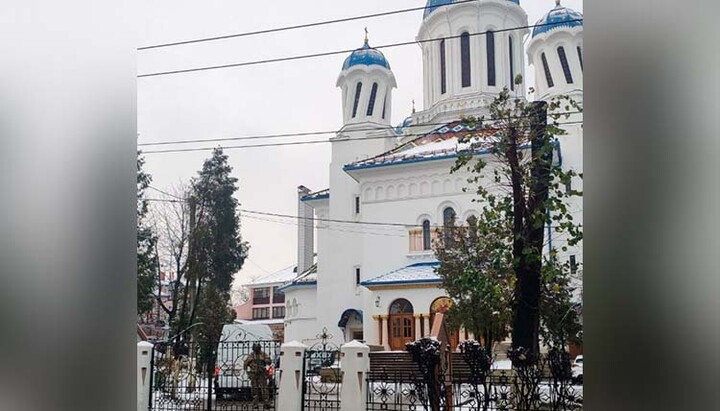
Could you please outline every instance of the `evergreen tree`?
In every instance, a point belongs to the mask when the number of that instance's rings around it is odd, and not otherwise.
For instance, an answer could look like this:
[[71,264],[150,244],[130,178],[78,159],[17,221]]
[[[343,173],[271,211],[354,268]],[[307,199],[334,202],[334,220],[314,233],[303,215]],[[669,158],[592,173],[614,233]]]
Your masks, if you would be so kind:
[[155,282],[158,274],[157,269],[155,250],[155,244],[156,240],[155,235],[151,227],[147,224],[146,219],[148,211],[148,202],[145,196],[145,191],[148,187],[151,181],[151,176],[142,170],[145,160],[141,157],[141,153],[139,150],[137,153],[137,312],[138,316],[148,313],[153,307]]

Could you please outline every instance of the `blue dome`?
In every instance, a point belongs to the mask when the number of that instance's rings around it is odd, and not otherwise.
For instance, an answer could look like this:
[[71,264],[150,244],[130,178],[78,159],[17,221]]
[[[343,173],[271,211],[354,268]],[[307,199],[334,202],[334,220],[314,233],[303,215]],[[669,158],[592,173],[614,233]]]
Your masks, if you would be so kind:
[[562,6],[559,3],[535,24],[537,25],[542,24],[549,24],[547,25],[539,26],[534,28],[532,36],[534,37],[542,33],[550,31],[559,27],[574,27],[583,25],[583,21],[572,21],[574,20],[583,19],[583,14],[576,11]]
[[[455,2],[455,0],[428,0],[424,10],[424,14],[423,18],[425,18],[438,8],[447,5],[451,4]],[[519,5],[520,0],[507,0]]]
[[353,66],[360,65],[380,65],[390,70],[390,65],[382,53],[375,49],[370,47],[368,41],[366,40],[363,47],[352,52],[346,59],[341,70],[345,70]]

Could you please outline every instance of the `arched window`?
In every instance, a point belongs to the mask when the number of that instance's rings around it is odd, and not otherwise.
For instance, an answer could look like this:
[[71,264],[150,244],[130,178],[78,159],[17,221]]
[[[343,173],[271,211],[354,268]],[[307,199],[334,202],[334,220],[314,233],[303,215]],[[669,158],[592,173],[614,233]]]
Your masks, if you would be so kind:
[[452,226],[454,226],[456,214],[454,209],[451,207],[446,207],[443,212],[443,227],[444,241],[446,245],[451,241],[452,237]]
[[568,62],[567,57],[565,53],[564,47],[561,46],[557,48],[558,54],[564,74],[567,84],[572,84],[573,80]]
[[377,94],[378,87],[378,83],[373,83],[373,85],[371,91],[367,112],[367,116],[372,116],[374,109],[375,102]]
[[541,53],[541,58],[548,86],[550,88],[554,86],[554,84],[550,70],[548,64],[545,53]]
[[422,224],[423,247],[423,250],[430,250],[431,248],[431,242],[430,221],[428,220],[424,220]]
[[509,59],[510,81],[510,90],[514,90],[515,83],[514,62],[514,47],[513,40],[512,36],[509,36],[508,40],[509,40],[508,46],[509,54]]
[[440,53],[440,74],[441,94],[445,94],[447,90],[446,80],[446,58],[445,43],[445,39],[441,39],[439,47]]
[[355,118],[357,113],[357,110],[359,103],[360,96],[362,88],[362,82],[358,82],[356,86],[356,90],[355,95],[353,109],[352,113],[352,117]]
[[387,97],[387,93],[385,97],[383,100],[382,118],[383,119],[385,119],[386,115]]
[[470,54],[470,37],[468,32],[462,33],[460,38],[461,54],[461,82],[462,87],[469,87],[471,84],[471,77]]
[[578,56],[581,68],[581,70],[584,70],[583,66],[583,62],[582,51],[580,46],[578,46],[577,49]]
[[496,86],[495,53],[495,45],[494,32],[490,31],[487,31],[486,36],[487,65],[488,85],[491,86]]
[[415,324],[413,314],[414,313],[412,304],[407,299],[396,299],[390,306],[389,313],[389,324],[390,348],[393,350],[403,350],[406,344],[415,340]]

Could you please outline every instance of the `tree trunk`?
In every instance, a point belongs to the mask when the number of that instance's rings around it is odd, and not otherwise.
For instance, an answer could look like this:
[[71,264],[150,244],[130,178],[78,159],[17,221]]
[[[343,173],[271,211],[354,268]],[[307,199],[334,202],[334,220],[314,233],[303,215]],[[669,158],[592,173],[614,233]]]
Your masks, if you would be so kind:
[[519,180],[520,166],[517,156],[517,138],[511,138],[511,144],[508,158],[512,173],[511,177],[514,203],[513,250],[517,280],[515,290],[515,299],[512,348],[523,347],[529,351],[531,361],[537,361],[539,353],[539,330],[540,324],[539,307],[541,288],[542,250],[544,237],[544,225],[533,220],[546,215],[546,205],[550,180],[550,169],[553,151],[548,136],[546,136],[547,106],[545,102],[533,103],[531,118],[531,180],[526,204]]

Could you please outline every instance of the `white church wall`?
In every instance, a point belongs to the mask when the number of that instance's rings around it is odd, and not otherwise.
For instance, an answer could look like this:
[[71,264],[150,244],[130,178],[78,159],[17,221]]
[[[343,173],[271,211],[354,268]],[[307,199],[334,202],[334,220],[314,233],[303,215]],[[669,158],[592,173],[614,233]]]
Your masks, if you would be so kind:
[[298,341],[306,344],[316,338],[316,335],[319,334],[316,315],[317,311],[317,295],[316,288],[311,286],[291,287],[285,291],[286,303],[285,330],[285,342],[294,341]]

